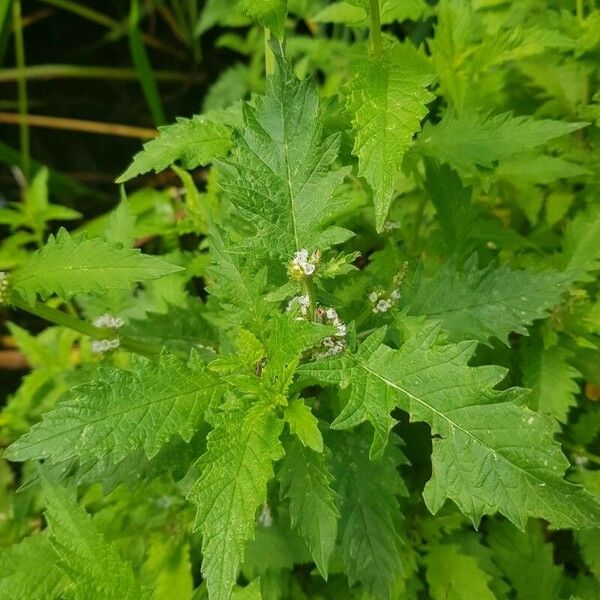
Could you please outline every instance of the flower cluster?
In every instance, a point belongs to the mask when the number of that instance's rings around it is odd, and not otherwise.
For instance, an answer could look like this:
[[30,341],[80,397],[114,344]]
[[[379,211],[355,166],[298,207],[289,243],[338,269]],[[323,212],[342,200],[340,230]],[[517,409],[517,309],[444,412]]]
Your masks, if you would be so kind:
[[8,301],[9,293],[9,280],[8,273],[4,272],[5,271],[0,271],[0,306]]
[[[107,313],[96,318],[93,323],[96,327],[116,330],[120,328],[124,325],[124,320],[120,317],[115,317]],[[91,347],[93,353],[101,354],[116,349],[120,346],[120,341],[118,337],[110,339],[94,340]]]
[[368,297],[373,307],[373,313],[384,313],[391,309],[394,304],[401,298],[400,288],[408,270],[408,263],[405,262],[400,272],[395,275],[393,279],[393,289],[389,293],[382,290],[375,290],[370,293]]
[[320,260],[320,252],[317,250],[313,252],[309,260],[309,254],[307,249],[301,249],[295,253],[292,261],[290,261],[288,269],[291,277],[297,280],[301,279],[305,277],[309,277],[313,275]]
[[308,295],[294,296],[288,303],[286,311],[289,313],[294,312],[298,312],[297,320],[301,320],[305,319],[308,315],[308,311],[310,306],[310,299]]
[[120,344],[119,338],[110,339],[96,340],[92,341],[91,349],[93,353],[100,354],[113,350],[117,349]]
[[103,314],[97,318],[93,321],[94,326],[101,328],[118,329],[124,325],[124,320],[119,317],[115,317],[109,314]]
[[346,343],[346,334],[347,330],[346,326],[340,319],[335,309],[318,307],[316,311],[316,316],[319,321],[326,324],[331,325],[336,328],[336,333],[332,336],[326,338],[321,342],[322,349],[316,352],[315,356],[319,358],[324,357],[333,356],[340,353],[345,349]]

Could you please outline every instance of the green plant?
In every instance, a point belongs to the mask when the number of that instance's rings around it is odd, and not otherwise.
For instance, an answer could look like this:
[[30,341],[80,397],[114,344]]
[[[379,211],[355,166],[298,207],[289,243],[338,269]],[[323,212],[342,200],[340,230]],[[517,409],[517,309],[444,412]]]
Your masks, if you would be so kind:
[[[224,13],[222,3],[207,2],[198,28],[259,24],[226,39],[267,63],[266,91],[236,86],[225,105],[161,128],[159,137],[147,143],[118,181],[173,166],[183,186],[175,202],[147,189],[122,200],[116,211],[72,234],[62,229],[37,250],[50,220],[75,217],[48,203],[44,170],[34,179],[24,203],[0,212],[0,220],[15,230],[5,243],[9,271],[0,278],[0,302],[55,323],[36,336],[13,324],[11,332],[33,368],[0,416],[6,461],[22,462],[22,491],[3,500],[16,519],[2,534],[9,546],[0,556],[2,598],[362,598],[503,599],[596,598],[600,576],[598,406],[600,326],[595,275],[600,268],[598,51],[600,12],[579,2],[574,16],[567,2],[503,2],[359,0],[329,3],[243,0]],[[188,171],[208,164],[206,189],[199,191]],[[392,33],[398,22],[415,24],[401,43]],[[305,20],[313,35],[297,34],[291,26]],[[5,461],[1,472],[9,489],[14,475]],[[131,247],[150,236],[147,254]],[[319,69],[322,85],[303,74]],[[34,520],[44,508],[45,526]],[[264,27],[266,44],[256,42]]]

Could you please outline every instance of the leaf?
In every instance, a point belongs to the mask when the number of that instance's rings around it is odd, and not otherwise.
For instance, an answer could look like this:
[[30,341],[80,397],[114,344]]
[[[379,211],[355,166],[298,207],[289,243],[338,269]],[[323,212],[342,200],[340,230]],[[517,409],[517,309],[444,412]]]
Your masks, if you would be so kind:
[[47,535],[37,534],[0,551],[0,596],[5,600],[44,600],[59,597],[70,581],[57,565],[59,556],[55,551]]
[[204,413],[210,402],[218,398],[223,391],[220,383],[202,364],[194,354],[188,366],[165,350],[158,360],[136,360],[133,372],[105,366],[99,367],[97,377],[70,390],[56,409],[45,414],[42,422],[36,425],[25,435],[7,449],[6,456],[13,460],[22,461],[32,459],[49,458],[57,462],[77,457],[83,462],[110,455],[117,462],[136,449],[142,447],[148,457],[153,457],[176,433],[188,442],[203,421]]
[[380,57],[367,57],[354,61],[354,78],[346,87],[346,107],[352,115],[352,122],[356,137],[353,152],[359,159],[358,173],[365,178],[372,188],[377,231],[382,231],[394,192],[394,183],[400,169],[404,155],[415,133],[420,130],[420,122],[427,114],[426,105],[436,97],[425,88],[436,78],[419,63],[423,60],[412,46],[389,42]]
[[460,113],[448,111],[441,122],[434,126],[427,123],[419,140],[419,146],[422,153],[437,159],[443,163],[447,162],[462,175],[473,174],[475,165],[490,169],[496,167],[498,162],[542,146],[551,140],[568,134],[584,127],[586,123],[571,123],[553,120],[536,120],[526,116],[515,117],[510,112],[492,116],[465,111]]
[[254,535],[256,509],[266,501],[266,485],[273,475],[272,463],[280,458],[283,453],[279,438],[282,428],[282,422],[276,418],[271,407],[257,404],[244,414],[242,410],[230,410],[217,415],[214,428],[208,437],[207,451],[200,460],[201,476],[194,484],[188,497],[197,507],[196,526],[202,534],[202,572],[206,580],[211,600],[229,600],[239,567],[243,560],[245,545]]
[[247,15],[256,20],[264,27],[269,28],[280,39],[284,38],[285,26],[285,22],[287,14],[287,0],[261,0],[259,3],[254,0],[240,0],[240,4],[243,10]]
[[292,525],[305,541],[321,574],[327,579],[329,561],[335,545],[339,513],[336,506],[336,496],[331,487],[333,477],[329,470],[328,461],[325,454],[319,454],[307,448],[296,438],[288,438],[285,448],[285,455],[276,473],[281,484],[281,496],[289,499]]
[[231,129],[225,124],[220,122],[209,113],[205,115],[195,115],[190,119],[178,118],[176,123],[158,128],[159,133],[158,137],[144,144],[143,150],[135,155],[132,163],[123,174],[117,178],[116,183],[123,183],[139,175],[152,171],[157,173],[175,164],[179,164],[184,168],[188,170],[211,163],[214,159],[224,156],[230,148]]
[[500,512],[520,528],[524,528],[528,517],[546,518],[555,528],[591,526],[600,514],[599,504],[578,486],[565,481],[562,476],[569,463],[553,438],[557,427],[552,419],[532,412],[516,403],[524,393],[517,388],[501,391],[493,389],[505,375],[504,369],[494,366],[468,367],[476,342],[464,342],[455,345],[435,346],[439,325],[427,324],[413,334],[397,351],[381,343],[386,330],[378,330],[366,339],[356,353],[340,359],[324,360],[302,366],[299,371],[323,383],[341,383],[352,386],[350,400],[331,427],[346,430],[367,420],[377,429],[370,455],[377,455],[385,443],[384,434],[394,421],[388,412],[396,405],[409,413],[412,421],[425,421],[431,426],[433,436],[432,477],[425,487],[424,500],[434,515],[449,497],[475,525],[486,514]]
[[[563,578],[562,569],[553,563],[553,545],[545,542],[540,522],[530,521],[527,525],[526,533],[521,533],[508,523],[491,521],[488,537],[488,543],[491,548],[494,560],[501,569],[515,590],[518,598],[525,598],[533,600],[551,600],[564,597],[560,592]],[[531,577],[534,572],[536,577]]]
[[357,433],[351,438],[344,434],[337,434],[332,440],[337,491],[340,498],[340,542],[343,561],[350,585],[360,582],[374,598],[389,598],[394,584],[402,574],[402,561],[401,548],[403,544],[399,526],[400,513],[397,496],[408,495],[396,467],[406,461],[398,449],[393,446],[389,446],[379,463],[369,460],[366,439]]
[[323,452],[323,439],[318,427],[318,420],[313,414],[310,408],[300,399],[291,400],[284,412],[284,419],[288,424],[291,433],[297,436],[301,443],[305,446],[317,452]]
[[472,256],[461,271],[457,269],[454,261],[450,260],[433,275],[417,277],[411,288],[405,292],[407,314],[425,316],[431,319],[440,319],[452,340],[473,339],[487,343],[492,336],[507,344],[509,332],[527,334],[527,328],[534,320],[546,317],[550,309],[562,301],[562,297],[569,284],[569,280],[564,274],[555,272],[514,271],[503,265],[495,268],[492,264],[482,270],[478,269],[476,256]]
[[104,294],[111,290],[130,290],[136,282],[156,279],[183,269],[156,257],[141,254],[139,250],[126,248],[108,243],[100,238],[87,239],[84,235],[73,237],[65,230],[61,228],[56,237],[50,236],[45,246],[33,253],[25,264],[14,273],[12,281],[15,290],[24,297],[29,303],[33,303],[37,294],[45,298],[55,293],[66,300],[77,294],[95,293]]
[[495,600],[496,596],[491,591],[489,585],[492,577],[482,570],[475,559],[471,556],[461,553],[460,548],[453,544],[434,544],[428,551],[426,559],[426,574],[430,593],[433,600],[471,600],[475,598],[479,600]]
[[46,514],[52,546],[60,557],[60,565],[71,581],[67,595],[77,600],[87,600],[100,597],[107,600],[136,600],[149,599],[150,595],[146,590],[142,590],[135,579],[131,565],[122,559],[115,547],[105,540],[83,508],[77,505],[65,490],[50,482],[43,476],[43,495],[46,505]]
[[299,249],[322,250],[347,239],[352,233],[338,227],[326,227],[326,222],[345,201],[339,198],[333,199],[333,192],[342,182],[350,168],[332,169],[338,152],[340,134],[324,138],[319,114],[320,106],[314,84],[311,80],[298,81],[290,67],[276,51],[276,72],[267,80],[267,94],[256,98],[254,104],[245,104],[243,108],[245,127],[235,135],[231,162],[223,162],[221,184],[238,213],[254,230],[252,237],[245,240],[248,254],[259,251],[279,260],[288,261]]
[[561,422],[566,423],[569,409],[577,404],[576,396],[579,392],[579,386],[576,381],[582,375],[568,362],[572,357],[572,353],[561,345],[557,345],[545,348],[542,339],[535,338],[523,346],[521,359],[524,376],[524,385],[532,390],[528,402],[532,409],[551,415]]
[[190,551],[189,544],[169,538],[164,539],[158,538],[153,540],[148,550],[148,555],[142,569],[147,572],[149,579],[152,583],[153,593],[152,600],[170,600],[174,598],[178,600],[191,600],[193,592],[194,584],[191,570]]
[[595,280],[591,273],[600,269],[600,245],[598,241],[600,237],[600,208],[578,214],[568,225],[564,237],[562,261],[565,270],[574,280],[587,282]]

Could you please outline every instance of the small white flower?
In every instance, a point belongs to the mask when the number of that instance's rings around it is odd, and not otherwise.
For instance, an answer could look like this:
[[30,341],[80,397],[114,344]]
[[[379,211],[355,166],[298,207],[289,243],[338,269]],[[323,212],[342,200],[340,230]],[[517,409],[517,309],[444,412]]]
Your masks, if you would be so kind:
[[304,295],[298,297],[298,302],[303,309],[307,310],[310,304],[310,299],[307,293]]
[[309,262],[309,254],[307,249],[301,249],[295,253],[292,262],[292,272],[298,274],[303,274],[306,276],[311,276],[315,271],[317,262],[318,262],[320,254],[316,252],[311,256],[311,260]]
[[341,323],[336,326],[336,330],[337,336],[342,337],[346,336],[347,329],[345,324]]
[[308,262],[302,265],[302,270],[304,271],[305,275],[309,276],[313,274],[316,268],[316,265]]
[[328,308],[326,311],[326,316],[328,319],[333,321],[338,319],[338,316],[336,310],[333,308]]
[[398,289],[394,289],[391,293],[390,295],[390,299],[394,301],[396,301],[400,299],[401,295],[400,291]]
[[328,337],[323,340],[323,345],[329,348],[333,348],[335,346],[335,342],[333,338],[332,337]]
[[269,506],[265,503],[262,508],[261,513],[258,518],[258,521],[262,526],[267,528],[272,526],[273,520],[272,514]]
[[92,341],[91,348],[92,352],[98,354],[102,354],[111,350],[117,349],[120,345],[120,341],[117,337],[112,339],[96,340]]
[[300,249],[302,250],[296,252],[294,255],[293,261],[294,263],[299,265],[300,266],[307,262],[308,260],[308,250],[304,249]]
[[368,297],[370,302],[374,304],[376,303],[379,297],[378,293],[374,291],[370,293]]
[[386,221],[384,224],[384,228],[386,231],[390,231],[398,229],[400,229],[400,224],[396,222],[390,221]]
[[384,299],[380,299],[377,304],[373,310],[375,312],[387,312],[391,306],[391,304],[388,300]]
[[101,328],[118,329],[124,325],[124,320],[120,317],[115,317],[107,313],[96,318],[93,322],[94,326]]

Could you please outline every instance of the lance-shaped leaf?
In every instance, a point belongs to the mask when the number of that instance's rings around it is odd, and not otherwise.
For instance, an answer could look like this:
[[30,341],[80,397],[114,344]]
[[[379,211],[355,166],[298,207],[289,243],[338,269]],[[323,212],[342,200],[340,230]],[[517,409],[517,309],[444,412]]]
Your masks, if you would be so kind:
[[206,165],[215,159],[224,156],[230,148],[231,142],[231,131],[228,126],[207,116],[196,115],[189,119],[179,118],[175,124],[159,127],[159,136],[145,144],[142,151],[135,155],[132,163],[122,175],[117,179],[117,183],[122,183],[136,176],[150,171],[159,172],[177,163],[186,169],[193,169],[201,165]]
[[254,235],[245,242],[249,245],[281,260],[291,259],[294,252],[304,248],[310,250],[323,249],[347,239],[352,233],[338,227],[328,227],[326,222],[345,200],[332,198],[333,193],[348,172],[347,168],[333,170],[332,166],[338,154],[339,134],[324,138],[320,115],[320,105],[314,83],[309,80],[299,81],[288,64],[276,53],[277,66],[275,74],[267,79],[267,95],[256,98],[254,103],[244,105],[244,128],[235,136],[232,162],[222,162],[224,173],[220,183],[243,218],[256,229]]
[[91,598],[104,598],[108,600],[148,600],[151,596],[149,590],[142,589],[134,576],[132,566],[120,556],[115,546],[108,542],[82,507],[78,506],[65,490],[43,478],[43,495],[46,505],[46,516],[48,523],[50,541],[60,559],[59,566],[70,580],[67,597],[77,600],[87,600]]
[[289,437],[285,446],[285,457],[281,462],[277,474],[281,484],[282,497],[289,498],[292,525],[305,541],[321,574],[327,580],[329,560],[334,548],[337,532],[337,524],[339,515],[336,505],[336,496],[331,487],[333,476],[329,469],[329,461],[326,453],[318,453],[302,445],[298,438]]
[[85,462],[111,455],[116,462],[138,448],[143,448],[148,457],[153,457],[176,433],[188,442],[203,421],[204,413],[210,402],[222,393],[222,385],[202,364],[197,356],[193,354],[189,366],[166,351],[156,360],[138,359],[132,372],[110,367],[100,367],[97,376],[90,382],[77,386],[68,392],[57,408],[45,414],[43,420],[7,449],[7,456],[12,460],[22,460],[48,458],[56,462],[76,457]]
[[72,238],[66,230],[61,229],[55,238],[52,234],[43,247],[31,255],[25,265],[14,273],[12,284],[15,290],[31,302],[35,301],[36,294],[47,297],[55,293],[67,300],[76,294],[96,293],[103,294],[111,290],[130,290],[135,283],[159,278],[183,269],[158,258],[141,254],[138,249],[124,248],[119,245],[108,243],[101,238],[87,239],[84,234]]
[[354,78],[346,87],[347,107],[351,114],[355,134],[354,153],[359,159],[359,174],[365,178],[373,190],[377,231],[382,231],[394,192],[394,183],[400,169],[404,155],[427,112],[426,105],[436,97],[425,88],[436,78],[422,65],[424,61],[412,46],[391,42],[385,47],[381,56],[358,59],[354,63]]
[[337,489],[340,500],[340,541],[343,562],[351,585],[360,582],[374,598],[390,598],[394,583],[402,576],[403,570],[401,550],[403,543],[400,531],[401,516],[398,497],[408,494],[398,470],[398,466],[407,462],[400,450],[393,444],[388,447],[380,461],[372,462],[368,455],[368,440],[357,431],[351,436],[339,433],[327,440],[332,444]]
[[564,480],[563,475],[569,464],[553,437],[558,429],[553,419],[533,412],[517,404],[524,392],[519,389],[500,391],[493,388],[504,378],[505,370],[497,366],[469,367],[468,363],[474,353],[476,342],[440,346],[434,345],[440,330],[438,325],[426,324],[406,341],[398,351],[380,343],[384,333],[381,329],[370,336],[356,354],[332,361],[323,360],[300,368],[309,375],[324,382],[344,382],[352,386],[351,400],[332,426],[348,428],[368,419],[377,430],[372,450],[381,448],[385,405],[397,405],[409,413],[412,421],[426,421],[431,427],[433,436],[432,477],[423,491],[426,504],[433,513],[437,512],[449,497],[476,525],[484,514],[502,513],[521,529],[530,517],[544,518],[557,528],[590,526],[600,518],[600,504],[578,486]]
[[550,309],[559,303],[570,282],[565,274],[556,272],[514,271],[507,267],[490,265],[479,271],[475,255],[460,271],[453,260],[449,261],[433,275],[417,277],[412,287],[406,291],[405,305],[408,314],[425,316],[432,319],[441,320],[452,340],[473,339],[487,343],[490,337],[496,337],[507,344],[509,332],[528,333],[526,328],[533,320],[546,317]]
[[565,234],[562,261],[565,270],[575,281],[593,281],[594,277],[591,273],[600,269],[600,232],[600,209],[596,208],[579,214],[568,224]]
[[272,406],[256,404],[248,412],[237,408],[217,415],[213,431],[209,434],[207,450],[200,460],[201,476],[194,484],[188,497],[197,507],[196,525],[202,533],[202,572],[207,581],[207,586],[211,600],[229,600],[245,550],[246,543],[254,537],[256,509],[266,501],[267,483],[273,476],[272,463],[282,457],[282,448],[279,438],[282,428],[282,421],[275,416]]

